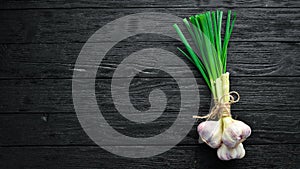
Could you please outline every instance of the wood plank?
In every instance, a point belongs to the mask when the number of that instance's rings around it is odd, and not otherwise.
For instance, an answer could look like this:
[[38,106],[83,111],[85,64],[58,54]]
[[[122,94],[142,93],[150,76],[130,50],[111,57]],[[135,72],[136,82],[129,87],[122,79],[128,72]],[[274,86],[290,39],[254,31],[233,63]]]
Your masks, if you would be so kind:
[[[69,114],[62,113],[56,114],[51,113],[39,114],[30,114],[0,114],[0,139],[1,141],[0,146],[48,145],[96,145],[85,133],[78,122],[77,116],[73,113]],[[233,116],[245,122],[251,126],[252,130],[252,135],[246,140],[246,145],[294,143],[300,144],[300,134],[299,130],[300,114],[296,111],[233,111]],[[106,119],[116,119],[107,122],[116,130],[127,136],[141,138],[150,137],[163,132],[166,126],[173,125],[173,120],[172,118],[176,112],[168,112],[169,118],[154,122],[150,122],[142,127],[136,127],[119,118],[114,118],[115,114],[113,113],[107,114]],[[192,129],[189,133],[178,145],[191,145],[198,144],[198,139],[199,137],[196,130],[200,121],[195,123]],[[179,126],[187,125],[190,121],[186,120],[178,125]],[[192,117],[183,117],[187,119]],[[161,143],[160,145],[165,145],[165,143]],[[123,144],[116,144],[121,146]],[[152,143],[147,144],[152,145]],[[110,144],[115,146],[115,144]]]
[[218,160],[216,154],[215,150],[211,149],[206,146],[184,146],[176,147],[162,154],[148,158],[141,158],[137,159],[120,157],[109,153],[97,147],[4,147],[0,148],[1,161],[0,166],[2,168],[29,168],[33,169],[38,168],[101,168],[190,168],[222,168],[226,169],[239,168],[248,169],[259,168],[266,169],[281,168],[290,169],[297,168],[299,163],[299,155],[300,144],[290,144],[288,145],[245,145],[247,153],[243,160],[235,160],[228,162]]
[[[6,25],[0,28],[0,43],[56,43],[79,42],[84,42],[97,30],[109,22],[123,16],[130,14],[142,12],[160,12],[173,14],[181,17],[185,17],[208,10],[209,8],[134,8],[130,9],[122,9],[118,10],[112,9],[71,9],[57,10],[53,9],[45,10],[5,10],[0,11],[0,25]],[[299,8],[288,8],[283,9],[279,8],[237,8],[236,10],[238,17],[232,36],[232,41],[299,41],[300,34],[298,29],[299,25]],[[130,32],[136,27],[135,23],[128,22],[124,26],[123,30]],[[164,18],[161,18],[168,28],[175,23],[166,21]],[[112,27],[109,31],[117,31],[119,27]],[[102,37],[101,41],[109,40]],[[148,40],[153,39],[149,35]],[[174,36],[177,36],[174,30]]]
[[[0,112],[4,113],[11,112],[45,112],[49,113],[56,112],[74,112],[72,97],[72,79],[16,79],[14,80],[1,80],[1,86],[0,91],[5,97],[1,97],[0,102]],[[268,111],[273,110],[299,110],[300,108],[298,103],[299,97],[299,77],[282,77],[278,78],[270,77],[231,77],[231,90],[238,91],[241,96],[241,101],[233,106],[233,110],[264,110]],[[131,93],[140,96],[131,100],[134,103],[140,104],[142,109],[148,102],[147,98],[150,92],[154,89],[163,89],[172,92],[176,92],[177,90],[173,88],[176,83],[167,78],[141,78],[136,80],[131,86],[132,88]],[[110,88],[111,84],[109,79],[96,79],[96,92],[98,104],[101,103],[101,107],[106,110],[109,111],[111,107],[114,107],[111,98]],[[201,110],[208,110],[210,103],[210,94],[202,79],[197,79],[200,92]],[[169,108],[177,110],[177,107],[171,106],[180,103],[180,96],[175,94],[168,96],[170,103]],[[195,103],[183,100],[181,104],[186,105],[181,108],[188,108]],[[195,92],[189,90],[189,86],[183,86],[185,92]],[[83,85],[87,85],[81,78],[76,80]],[[157,98],[162,102],[165,98]],[[188,82],[190,78],[186,78],[186,82]],[[145,83],[140,83],[148,81]]]
[[153,0],[149,1],[143,0],[116,0],[112,1],[98,0],[75,0],[71,1],[63,0],[32,0],[28,1],[24,0],[7,0],[1,3],[0,9],[17,9],[40,8],[85,8],[125,8],[148,7],[146,8],[155,7],[166,7],[170,8],[177,7],[235,7],[300,7],[299,1],[293,0],[286,1],[266,0],[242,0],[236,1],[220,0],[222,1],[212,0],[208,1],[204,0],[199,1],[193,0],[188,0],[182,1],[178,0],[174,0],[170,3],[166,1]]
[[[0,78],[72,78],[75,62],[84,43],[72,43],[70,44],[4,44],[0,45],[2,63],[0,69]],[[300,58],[296,57],[300,51],[300,43],[261,42],[231,42],[228,51],[228,70],[232,76],[300,76]],[[177,47],[184,48],[180,41],[165,41],[151,42],[137,41],[143,39],[143,37],[140,38],[130,38],[119,43],[109,51],[99,67],[102,70],[99,74],[100,77],[109,77],[112,75],[106,72],[111,72],[116,69],[120,62],[125,58],[135,52],[147,48],[160,48],[172,52],[183,59],[194,73],[197,78],[201,76],[193,65],[188,62],[177,49]],[[169,67],[172,67],[172,71],[179,76],[186,77],[190,76],[182,66],[169,61]],[[140,71],[146,68],[154,68],[153,65],[147,65],[131,63],[126,65],[126,67]],[[86,70],[95,65],[96,60],[91,60],[78,66]],[[155,63],[167,60],[162,55],[161,60],[150,60]],[[156,77],[163,76],[155,74]],[[162,40],[158,36],[157,40]]]

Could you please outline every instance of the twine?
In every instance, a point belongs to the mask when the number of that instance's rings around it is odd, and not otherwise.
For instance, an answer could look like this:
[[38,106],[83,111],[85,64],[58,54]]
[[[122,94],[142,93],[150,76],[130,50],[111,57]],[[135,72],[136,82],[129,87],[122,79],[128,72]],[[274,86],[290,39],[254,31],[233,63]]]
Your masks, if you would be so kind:
[[[218,118],[223,117],[231,116],[230,105],[235,103],[239,101],[240,100],[240,96],[238,92],[234,91],[232,91],[227,94],[224,94],[220,99],[220,101],[216,101],[215,99],[215,104],[214,106],[208,114],[204,116],[193,116],[193,118],[200,119],[215,119],[218,115]],[[222,102],[221,101],[227,96],[229,96],[229,101],[224,103]],[[233,95],[234,93],[237,97],[237,99],[236,100]]]

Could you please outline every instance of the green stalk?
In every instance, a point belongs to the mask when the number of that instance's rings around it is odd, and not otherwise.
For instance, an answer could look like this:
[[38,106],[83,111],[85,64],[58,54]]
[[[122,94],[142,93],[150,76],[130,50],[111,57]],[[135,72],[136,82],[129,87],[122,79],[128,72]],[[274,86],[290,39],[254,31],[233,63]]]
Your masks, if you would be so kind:
[[[178,49],[183,55],[195,65],[202,75],[204,79],[211,91],[213,95],[214,99],[219,99],[219,102],[222,96],[229,92],[229,83],[228,76],[226,72],[227,52],[228,45],[230,37],[231,36],[236,18],[235,12],[231,23],[231,10],[228,11],[223,43],[222,40],[221,33],[223,12],[218,10],[210,12],[210,11],[192,16],[190,16],[188,22],[188,18],[183,20],[185,26],[192,39],[192,43],[197,47],[193,49],[176,23],[174,27],[185,47],[187,51],[186,52],[179,48]],[[229,97],[226,97],[225,101],[229,99]],[[193,24],[190,25],[189,21],[191,22]]]
[[[221,54],[220,59],[222,60],[222,43],[221,36],[222,20],[223,12],[221,11],[217,11],[217,20],[218,26],[217,24],[218,30],[217,29],[218,37],[218,42],[220,43],[218,43],[220,54]],[[223,66],[224,64],[224,62],[222,61]]]
[[236,15],[234,12],[234,17],[230,27],[231,12],[229,9],[228,14],[226,26],[226,29],[224,41],[223,46],[223,60],[224,66],[223,64],[224,73],[226,72],[226,68],[227,56],[227,49],[229,41],[234,25],[236,19]]
[[219,36],[217,23],[217,19],[215,13],[216,12],[212,12],[212,20],[214,27],[213,26],[215,41],[215,45],[217,52],[216,50],[218,57],[219,64],[220,63],[222,64],[221,58],[221,54],[220,45],[219,45],[221,40]]
[[[194,52],[189,44],[183,34],[179,28],[177,24],[174,24],[174,27],[177,32],[179,35],[182,41],[186,47],[191,56],[192,57],[188,57],[188,58],[193,60],[195,65],[196,65],[196,66],[200,71],[206,82],[209,88],[211,88],[211,86],[210,81],[209,81],[206,73],[205,72],[203,64],[201,62],[196,55],[195,52]],[[184,53],[184,55],[185,55],[187,56],[188,55]]]

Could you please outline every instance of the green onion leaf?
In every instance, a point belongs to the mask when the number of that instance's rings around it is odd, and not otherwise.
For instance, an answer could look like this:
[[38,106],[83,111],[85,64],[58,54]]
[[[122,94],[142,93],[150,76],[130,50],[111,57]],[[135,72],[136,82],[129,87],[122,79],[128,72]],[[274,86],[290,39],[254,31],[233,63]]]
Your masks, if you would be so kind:
[[231,10],[228,11],[226,24],[223,43],[221,38],[222,20],[223,12],[218,10],[210,12],[210,11],[192,16],[189,17],[189,19],[182,19],[188,33],[192,39],[191,43],[196,47],[193,49],[177,24],[173,24],[176,31],[184,45],[188,53],[179,48],[178,49],[185,57],[195,65],[202,75],[205,81],[215,97],[216,96],[215,81],[218,78],[224,73],[226,72],[227,53],[227,49],[230,37],[231,36],[236,18],[236,13],[233,14],[233,18],[231,22]]

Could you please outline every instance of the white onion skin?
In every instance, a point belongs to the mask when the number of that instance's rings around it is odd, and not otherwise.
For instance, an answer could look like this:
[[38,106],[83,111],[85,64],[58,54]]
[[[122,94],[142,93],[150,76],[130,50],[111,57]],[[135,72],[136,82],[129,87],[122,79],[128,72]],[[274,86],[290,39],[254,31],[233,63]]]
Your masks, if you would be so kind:
[[[224,129],[222,137],[222,143],[231,148],[232,148],[236,147],[238,144],[242,142],[251,135],[251,129],[248,125],[241,121],[232,119],[231,117],[225,117],[223,120]],[[225,119],[226,118],[228,119]]]
[[228,160],[236,159],[240,159],[244,157],[245,155],[245,150],[242,143],[240,143],[234,148],[227,147],[225,144],[222,144],[220,148],[217,150],[217,154],[219,158],[219,159],[227,161]]
[[221,146],[222,134],[222,124],[220,120],[218,121],[206,121],[199,124],[197,129],[199,134],[200,138],[201,139],[207,144],[211,147],[213,148],[217,148]]

